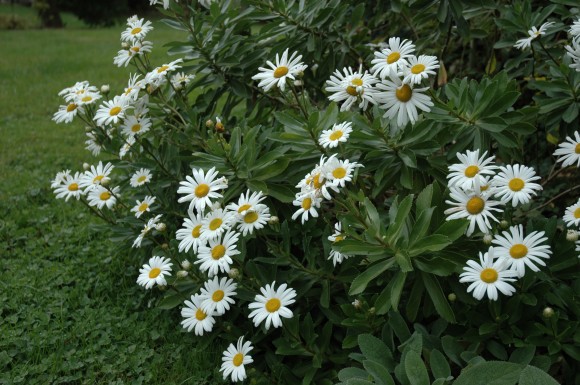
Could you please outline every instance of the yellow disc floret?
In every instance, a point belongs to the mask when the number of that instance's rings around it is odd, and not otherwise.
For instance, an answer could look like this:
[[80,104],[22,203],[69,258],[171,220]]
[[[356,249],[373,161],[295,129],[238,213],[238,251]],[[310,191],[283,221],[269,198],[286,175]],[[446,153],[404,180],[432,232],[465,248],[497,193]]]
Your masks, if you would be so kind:
[[211,251],[211,255],[214,260],[218,260],[224,256],[226,251],[226,249],[223,245],[219,244],[219,245],[214,246]]
[[420,63],[418,63],[411,67],[411,73],[415,74],[419,74],[425,70],[425,65]]
[[474,215],[481,213],[484,209],[485,205],[485,201],[481,198],[477,196],[476,196],[469,199],[466,204],[466,209],[469,214]]
[[242,353],[237,353],[233,358],[233,365],[237,367],[239,367],[241,364],[242,366],[244,356],[243,355]]
[[276,78],[280,78],[288,74],[289,70],[288,67],[284,66],[278,66],[274,71],[273,76]]
[[509,181],[508,185],[510,189],[511,190],[516,192],[521,190],[524,188],[525,184],[525,183],[522,179],[518,178],[514,178]]
[[161,272],[161,269],[157,267],[151,269],[149,273],[149,278],[153,279],[157,277],[158,277]]
[[329,139],[332,141],[335,141],[339,139],[343,136],[343,132],[339,130],[333,132],[329,135]]
[[110,110],[110,116],[115,116],[119,114],[121,112],[122,108],[118,106],[114,107]]
[[250,211],[252,212],[248,212],[244,217],[244,222],[249,224],[257,221],[259,217],[258,213],[254,211]]
[[206,184],[202,183],[203,184],[199,184],[195,189],[194,193],[196,197],[200,198],[204,197],[208,194],[210,190],[210,186]]
[[268,300],[265,305],[266,310],[271,313],[276,312],[281,307],[281,303],[279,299],[275,298],[272,298]]
[[494,283],[498,278],[498,274],[496,270],[492,268],[485,268],[487,269],[483,269],[480,275],[481,280],[486,283]]
[[475,177],[479,172],[480,171],[477,165],[470,165],[465,169],[464,173],[466,177],[471,178]]
[[401,56],[399,52],[392,52],[387,56],[386,61],[389,65],[390,64],[397,62],[400,58]]
[[510,248],[509,253],[511,257],[515,259],[519,259],[524,257],[528,254],[528,249],[525,245],[521,244],[515,244]]
[[212,295],[212,299],[214,302],[218,302],[222,300],[224,298],[225,294],[223,290],[219,290],[218,288]]
[[407,84],[403,84],[400,88],[397,88],[395,94],[397,99],[400,101],[405,103],[412,99],[412,91],[411,87]]
[[203,321],[207,316],[205,312],[202,311],[204,310],[198,309],[196,310],[195,316],[198,321]]
[[223,221],[221,218],[216,218],[210,221],[209,228],[210,230],[214,231],[220,227],[222,225]]

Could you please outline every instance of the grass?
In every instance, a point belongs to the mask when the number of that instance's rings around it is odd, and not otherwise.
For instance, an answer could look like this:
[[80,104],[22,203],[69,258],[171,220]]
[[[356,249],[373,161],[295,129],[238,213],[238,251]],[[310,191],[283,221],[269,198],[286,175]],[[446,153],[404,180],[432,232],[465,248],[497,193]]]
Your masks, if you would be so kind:
[[[214,384],[220,376],[215,365],[222,351],[196,351],[196,336],[181,329],[179,310],[165,311],[148,307],[154,295],[135,284],[139,266],[126,255],[116,255],[108,234],[79,204],[55,199],[49,181],[62,169],[81,170],[83,162],[93,163],[94,159],[84,148],[84,129],[81,124],[57,125],[50,118],[62,102],[56,93],[82,79],[94,85],[111,84],[112,94],[121,93],[130,69],[118,69],[111,62],[118,49],[120,29],[85,29],[0,31],[3,50],[0,60],[0,176],[0,304],[0,384]],[[153,63],[168,62],[160,43],[182,38],[179,33],[155,22],[156,29],[149,35],[154,44]]]

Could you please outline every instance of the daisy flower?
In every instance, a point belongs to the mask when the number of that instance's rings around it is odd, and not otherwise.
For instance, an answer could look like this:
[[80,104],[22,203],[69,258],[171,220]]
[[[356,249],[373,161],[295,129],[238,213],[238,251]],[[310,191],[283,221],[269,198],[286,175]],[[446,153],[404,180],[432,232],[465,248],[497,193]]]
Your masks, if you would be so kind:
[[160,79],[166,79],[166,75],[170,72],[174,71],[182,67],[178,64],[183,62],[183,59],[179,58],[167,64],[163,64],[161,67],[157,67],[146,75],[145,79],[145,83],[151,83],[156,85],[160,85]]
[[133,187],[137,187],[142,186],[150,182],[151,182],[152,175],[150,170],[149,169],[141,168],[141,169],[134,173],[131,178],[130,181],[130,185]]
[[222,363],[220,370],[223,374],[224,381],[230,374],[233,382],[243,381],[246,377],[246,373],[245,366],[253,362],[252,357],[248,354],[253,348],[250,341],[243,342],[243,337],[240,337],[237,342],[237,345],[232,344],[223,352]]
[[147,34],[153,29],[152,23],[143,19],[131,18],[127,23],[128,26],[126,30],[121,33],[121,40],[127,42],[131,43],[135,41],[143,40]]
[[322,195],[325,199],[330,200],[332,199],[329,189],[335,192],[339,192],[338,186],[331,183],[327,183],[329,170],[328,163],[325,156],[321,156],[320,163],[295,186],[301,189],[301,192],[296,196],[313,193],[317,196]]
[[192,169],[193,177],[186,176],[186,181],[181,181],[177,194],[187,194],[177,200],[180,203],[190,201],[189,210],[193,210],[194,207],[198,210],[203,211],[206,206],[211,206],[212,202],[212,199],[217,199],[223,197],[217,191],[228,187],[226,180],[223,178],[216,179],[218,173],[213,166],[206,174],[202,169]]
[[133,243],[132,247],[134,248],[137,247],[141,247],[141,244],[147,234],[154,229],[157,229],[159,220],[162,216],[161,214],[153,218],[150,218],[147,223],[146,223],[138,236]]
[[313,193],[307,193],[300,195],[297,199],[293,201],[293,206],[299,206],[299,209],[292,215],[292,219],[295,220],[301,215],[301,222],[302,224],[309,219],[309,216],[316,218],[318,217],[318,213],[316,209],[320,207],[322,200],[317,194]]
[[146,212],[150,211],[150,206],[155,202],[156,198],[153,196],[147,196],[141,201],[137,200],[136,202],[136,206],[131,209],[131,212],[135,212],[135,216],[138,218],[143,214]]
[[[335,231],[332,235],[328,237],[328,240],[335,244],[340,242],[346,238],[342,231],[341,224],[342,223],[338,222],[334,225]],[[332,249],[328,258],[329,260],[332,259],[334,267],[338,263],[339,265],[343,260],[347,259],[351,255],[343,254],[333,249]]]
[[343,143],[347,141],[352,130],[352,122],[343,122],[339,124],[334,124],[331,129],[322,131],[318,141],[321,146],[325,148],[333,148],[338,146],[339,142]]
[[576,37],[572,42],[572,46],[567,45],[565,46],[566,52],[567,50],[566,55],[570,57],[572,59],[573,63],[570,64],[569,67],[576,70],[576,71],[580,72],[580,38]]
[[[141,74],[134,74],[130,76],[128,82],[127,87],[125,87],[122,96],[129,100],[136,101],[139,99],[139,92],[143,89],[145,85],[144,80],[140,79]],[[137,111],[138,109],[137,103],[135,103],[134,112],[136,117],[141,117],[140,111]]]
[[252,192],[248,189],[245,194],[243,192],[240,196],[237,203],[232,202],[225,208],[228,210],[234,212],[238,215],[238,219],[241,220],[245,214],[245,211],[256,209],[257,205],[266,206],[260,203],[266,198],[261,191],[257,192]]
[[491,300],[498,300],[498,290],[505,295],[511,296],[516,290],[509,282],[514,282],[518,272],[507,269],[507,264],[505,259],[501,258],[493,262],[493,246],[489,250],[486,254],[479,253],[480,263],[476,261],[472,260],[467,261],[467,266],[463,267],[464,272],[460,274],[460,278],[459,282],[464,283],[466,282],[471,283],[467,289],[467,293],[472,292],[475,299],[480,300],[486,295]]
[[235,221],[234,213],[223,209],[214,209],[205,216],[202,221],[202,225],[201,230],[202,236],[206,239],[214,239],[218,237],[227,230],[229,230]]
[[194,253],[197,253],[199,247],[207,245],[207,239],[201,236],[202,221],[203,219],[200,213],[196,214],[190,211],[189,218],[184,219],[183,227],[176,232],[176,239],[180,241],[179,248],[179,252],[188,252],[191,248]]
[[569,30],[569,32],[572,36],[574,38],[579,38],[580,36],[580,19],[574,21],[572,25]]
[[533,168],[517,164],[513,166],[509,165],[500,167],[500,172],[493,178],[493,182],[495,189],[495,196],[500,198],[503,204],[507,204],[511,200],[513,208],[520,203],[524,204],[528,203],[533,195],[537,195],[537,191],[542,191],[542,185],[532,182],[541,178],[535,174],[535,172]]
[[220,280],[217,276],[210,280],[205,282],[200,294],[201,306],[202,310],[207,314],[211,314],[215,311],[217,315],[223,315],[226,311],[230,309],[230,304],[234,304],[235,301],[232,297],[237,294],[236,292],[237,284],[231,279],[224,277]]
[[495,175],[495,171],[498,167],[493,164],[494,156],[487,157],[487,150],[479,157],[479,149],[473,151],[467,150],[466,154],[455,153],[461,163],[455,164],[448,167],[450,172],[447,176],[448,180],[448,187],[457,187],[464,190],[473,189],[476,182],[478,182],[481,186],[486,184],[486,175],[493,176]]
[[104,166],[100,160],[97,166],[91,165],[89,170],[86,170],[82,177],[81,177],[79,186],[85,189],[85,193],[92,189],[102,184],[107,184],[111,180],[109,176],[114,168],[113,164],[109,162]]
[[580,201],[579,199],[577,203],[566,208],[565,215],[564,213],[563,219],[566,223],[568,227],[577,226],[580,224]]
[[[163,7],[164,9],[168,9],[169,7],[170,0],[150,0],[150,5],[163,4]],[[175,0],[176,4],[178,1],[179,0]],[[201,1],[200,2],[201,4]]]
[[447,216],[446,220],[450,220],[462,218],[468,219],[470,223],[466,231],[467,237],[474,233],[476,224],[482,233],[488,233],[491,228],[489,218],[498,223],[498,219],[493,215],[492,211],[496,211],[500,212],[504,210],[494,207],[501,203],[497,201],[491,200],[489,196],[480,192],[476,184],[476,190],[467,192],[455,187],[450,187],[450,197],[455,201],[446,200],[446,203],[455,206],[444,211]]
[[180,89],[186,87],[191,81],[191,80],[195,78],[195,75],[191,74],[186,74],[182,72],[178,72],[180,73],[177,73],[171,77],[171,83],[175,89],[179,90]]
[[153,47],[153,43],[149,41],[133,41],[127,49],[123,49],[118,51],[117,55],[113,58],[113,63],[119,67],[123,66],[127,67],[131,60],[135,57],[139,55],[143,55],[151,52]]
[[379,80],[365,70],[364,74],[360,71],[355,72],[349,67],[343,69],[344,75],[337,69],[330,79],[325,82],[328,86],[324,89],[328,92],[333,93],[329,96],[329,100],[337,103],[342,102],[340,110],[345,111],[349,110],[354,104],[358,102],[358,106],[365,111],[369,103],[376,104],[374,84]]
[[96,100],[101,99],[101,95],[97,92],[86,92],[86,93],[82,95],[78,95],[75,99],[75,103],[79,106],[83,106],[87,105],[94,104]]
[[352,180],[354,170],[358,167],[363,167],[362,165],[356,162],[351,162],[347,159],[348,160],[340,160],[336,158],[336,155],[332,155],[326,163],[326,172],[325,177],[328,182],[335,186],[344,187],[346,183]]
[[57,173],[54,180],[51,181],[51,188],[56,188],[60,186],[66,182],[71,175],[71,170],[64,170]]
[[528,32],[529,37],[517,40],[513,47],[519,49],[524,50],[530,47],[533,40],[542,35],[546,33],[547,28],[553,24],[553,22],[548,22],[541,25],[538,30],[534,25]]
[[218,274],[218,272],[227,273],[230,271],[230,265],[233,263],[232,256],[240,254],[240,252],[237,248],[237,243],[239,239],[239,235],[237,232],[227,231],[224,236],[209,240],[209,246],[203,245],[199,246],[197,256],[198,260],[193,263],[200,264],[199,268],[201,272],[207,272],[208,276],[212,277]]
[[549,245],[540,245],[548,239],[544,236],[546,232],[542,232],[535,231],[524,237],[523,225],[509,227],[509,231],[502,232],[502,235],[497,235],[491,242],[498,246],[494,248],[495,251],[494,255],[498,258],[504,258],[508,263],[506,267],[516,271],[519,278],[525,276],[525,269],[526,265],[534,272],[540,271],[536,265],[546,266],[542,258],[546,259],[550,258],[551,250]]
[[386,48],[374,53],[375,58],[371,62],[372,66],[371,71],[374,75],[383,79],[390,76],[397,76],[399,71],[401,71],[409,65],[407,59],[411,57],[414,52],[415,48],[411,41],[406,39],[401,42],[400,37],[391,37]]
[[82,81],[80,82],[76,82],[73,86],[65,88],[58,93],[59,96],[63,96],[67,101],[73,100],[76,96],[83,93],[87,91],[96,92],[97,90],[96,86],[91,86],[88,81]]
[[112,100],[104,102],[98,109],[93,119],[98,126],[102,126],[110,124],[116,124],[125,117],[125,112],[130,106],[127,98],[119,96],[115,96]]
[[[80,172],[75,172],[74,176],[70,175],[65,175],[61,176],[62,180],[60,184],[55,186],[53,181],[53,188],[55,188],[54,192],[56,196],[56,199],[64,198],[66,202],[70,197],[76,198],[78,201],[83,194],[83,190],[79,187],[80,176]],[[59,178],[58,173],[56,178]]]
[[396,76],[392,76],[388,79],[385,79],[375,87],[379,90],[385,91],[377,94],[377,102],[379,102],[381,108],[387,110],[383,116],[392,119],[396,119],[397,126],[402,127],[406,125],[409,121],[413,124],[418,120],[418,109],[425,112],[429,112],[431,107],[434,105],[429,96],[423,94],[429,87],[421,88],[417,88],[413,89],[412,85],[404,83]]
[[413,56],[409,57],[408,66],[404,71],[404,75],[403,83],[415,84],[419,84],[423,79],[427,79],[431,75],[435,75],[435,70],[440,67],[437,59],[435,56],[423,55],[418,56],[420,57]]
[[282,326],[281,318],[292,318],[294,313],[287,307],[295,302],[296,292],[293,288],[288,288],[286,283],[280,285],[277,290],[274,289],[275,285],[275,281],[270,285],[269,283],[264,287],[260,288],[261,294],[256,295],[253,302],[248,305],[249,309],[255,309],[249,314],[249,318],[252,319],[256,327],[265,320],[265,327],[267,331],[271,325],[275,328]]
[[253,233],[254,230],[258,230],[263,228],[269,220],[271,216],[269,210],[267,206],[263,204],[258,204],[253,208],[243,211],[237,226],[238,230],[244,235]]
[[81,113],[83,111],[77,103],[72,102],[67,105],[61,105],[58,111],[54,114],[52,119],[57,123],[70,123],[78,113],[80,109]]
[[140,135],[150,130],[152,124],[151,121],[148,117],[143,117],[139,118],[131,115],[126,118],[121,127],[123,134],[127,136]]
[[195,329],[195,335],[202,336],[206,332],[211,332],[216,321],[212,313],[206,313],[201,308],[201,297],[197,294],[193,294],[190,301],[186,300],[184,303],[186,305],[181,310],[181,317],[186,318],[180,322],[189,333],[192,329]]
[[98,156],[100,153],[103,147],[97,142],[95,135],[91,132],[86,132],[88,138],[85,142],[85,149],[91,152],[93,156]]
[[287,80],[296,80],[295,77],[302,73],[308,66],[300,62],[303,56],[295,52],[288,58],[289,49],[286,49],[280,58],[276,53],[276,65],[270,61],[265,62],[270,68],[259,67],[261,72],[253,76],[252,79],[260,81],[258,86],[263,88],[267,92],[276,85],[281,91],[284,91]]
[[577,130],[574,134],[575,140],[568,136],[567,135],[566,140],[558,145],[558,149],[553,153],[554,156],[558,156],[557,162],[562,162],[562,167],[565,167],[576,164],[576,167],[580,167],[580,135]]
[[99,185],[93,188],[88,194],[88,202],[89,206],[97,206],[98,209],[102,209],[105,205],[109,210],[115,205],[116,201],[116,197],[119,193],[119,187],[116,187],[111,190]]
[[[125,138],[125,143],[123,144],[119,150],[119,158],[122,159],[130,151],[132,147],[135,143],[136,142],[134,136],[127,136],[129,137]],[[135,187],[137,186],[132,186]]]
[[142,268],[139,270],[140,274],[137,280],[138,284],[145,287],[147,289],[151,289],[155,284],[164,286],[167,285],[165,275],[170,276],[171,274],[171,268],[172,264],[168,258],[156,256],[152,256],[154,257],[150,258],[148,264],[144,264]]

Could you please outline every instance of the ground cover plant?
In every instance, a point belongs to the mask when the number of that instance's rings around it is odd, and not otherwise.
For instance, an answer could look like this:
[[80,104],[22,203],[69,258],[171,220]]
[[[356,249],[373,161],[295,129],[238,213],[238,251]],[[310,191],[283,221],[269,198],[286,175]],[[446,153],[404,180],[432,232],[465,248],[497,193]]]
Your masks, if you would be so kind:
[[86,149],[100,158],[81,168],[59,170],[51,184],[57,198],[87,209],[109,228],[122,253],[139,262],[135,280],[170,317],[180,314],[182,327],[190,333],[184,342],[201,348],[222,347],[224,356],[215,362],[225,380],[261,384],[573,384],[579,382],[578,230],[580,207],[577,190],[580,143],[577,94],[580,86],[580,11],[574,2],[429,1],[369,3],[342,1],[169,1],[150,1],[165,15],[164,23],[184,33],[184,39],[167,43],[172,58],[153,60],[149,36],[155,26],[136,15],[128,18],[114,64],[132,71],[125,82],[99,88],[86,77],[65,86],[53,121],[62,124],[80,120],[86,125]]
[[[0,189],[0,354],[0,384],[133,384],[164,383],[213,384],[214,359],[219,359],[222,350],[213,349],[202,354],[183,343],[178,314],[168,318],[164,311],[150,307],[151,295],[134,286],[134,275],[139,271],[130,256],[119,254],[108,240],[110,232],[96,226],[100,221],[61,200],[54,201],[50,186],[54,167],[67,168],[81,167],[86,158],[84,124],[56,125],[51,119],[62,81],[71,82],[89,72],[96,83],[122,82],[128,74],[113,66],[112,57],[117,51],[117,29],[83,29],[77,19],[76,27],[62,30],[0,31],[2,45],[0,59],[0,171],[2,182]],[[149,37],[155,43],[178,38],[183,34],[161,25]],[[26,8],[19,11],[24,18],[35,14]],[[160,47],[156,54],[163,58],[165,51]]]

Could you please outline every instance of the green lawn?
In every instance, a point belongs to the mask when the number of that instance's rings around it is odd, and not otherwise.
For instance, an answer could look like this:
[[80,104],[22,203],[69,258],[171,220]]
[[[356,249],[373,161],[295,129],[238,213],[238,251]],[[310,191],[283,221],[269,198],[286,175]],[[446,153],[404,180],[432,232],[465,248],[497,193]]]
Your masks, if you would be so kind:
[[[220,376],[215,365],[222,351],[196,351],[196,336],[181,330],[179,309],[165,311],[149,307],[153,295],[135,284],[139,266],[127,256],[117,254],[107,232],[75,201],[56,200],[50,188],[50,182],[61,169],[82,170],[82,162],[94,163],[95,159],[84,148],[84,129],[82,124],[57,125],[50,119],[62,102],[56,93],[82,79],[94,85],[111,84],[112,94],[121,93],[130,69],[114,67],[112,60],[119,48],[119,37],[123,26],[110,29],[87,29],[0,31],[0,180],[0,342],[0,384],[214,384]],[[174,60],[166,56],[162,44],[183,36],[157,22],[150,38],[154,43],[153,64]]]

